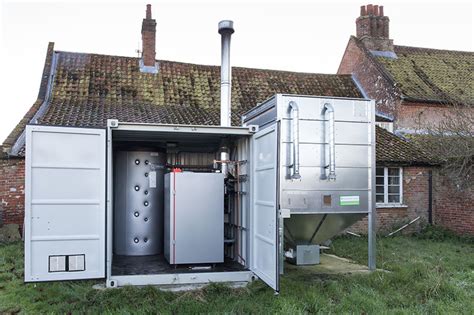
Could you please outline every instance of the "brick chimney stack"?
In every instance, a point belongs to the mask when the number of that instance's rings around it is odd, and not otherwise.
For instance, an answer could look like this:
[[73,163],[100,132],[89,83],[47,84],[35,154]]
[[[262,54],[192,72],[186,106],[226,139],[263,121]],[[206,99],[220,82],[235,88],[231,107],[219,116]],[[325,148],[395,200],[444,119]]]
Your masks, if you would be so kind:
[[145,67],[155,67],[155,59],[156,53],[155,49],[156,35],[156,21],[152,17],[151,8],[151,4],[147,4],[146,14],[146,18],[144,20],[143,18],[141,34],[142,32],[142,62]]
[[384,51],[393,51],[393,40],[389,39],[389,20],[388,16],[384,16],[383,6],[369,4],[367,5],[361,6],[360,15],[356,20],[356,35],[358,39],[362,41],[369,50]]

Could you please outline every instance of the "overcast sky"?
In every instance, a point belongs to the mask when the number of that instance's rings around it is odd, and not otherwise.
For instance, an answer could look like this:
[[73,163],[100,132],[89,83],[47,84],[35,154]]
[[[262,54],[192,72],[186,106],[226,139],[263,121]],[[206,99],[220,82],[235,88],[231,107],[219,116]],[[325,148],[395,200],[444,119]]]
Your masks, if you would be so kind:
[[[217,22],[223,19],[233,19],[236,32],[233,37],[232,48],[232,65],[239,66],[321,73],[335,73],[350,35],[355,34],[355,20],[359,14],[361,5],[371,3],[363,0],[338,1],[304,0],[279,0],[201,1],[161,0],[151,1],[153,16],[157,22],[157,59],[216,65],[220,62],[220,38],[217,32]],[[145,2],[133,1],[90,1],[72,2],[9,1],[0,0],[0,37],[1,56],[0,87],[0,144],[36,100],[48,42],[54,41],[56,50],[130,56],[137,56],[136,49],[141,47],[141,22],[145,15]],[[450,1],[382,0],[373,4],[384,5],[385,15],[390,16],[390,36],[396,44],[444,49],[473,51],[473,6],[471,1]]]

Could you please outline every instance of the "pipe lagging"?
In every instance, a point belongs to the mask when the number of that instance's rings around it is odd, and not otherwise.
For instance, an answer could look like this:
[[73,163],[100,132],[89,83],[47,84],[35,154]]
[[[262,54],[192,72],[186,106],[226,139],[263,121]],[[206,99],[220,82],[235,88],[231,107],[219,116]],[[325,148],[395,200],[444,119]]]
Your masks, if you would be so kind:
[[323,108],[322,115],[324,116],[328,115],[328,127],[327,129],[329,136],[328,138],[325,131],[325,140],[328,140],[329,148],[329,171],[328,180],[336,180],[336,174],[335,167],[336,169],[335,156],[335,117],[334,110],[333,106],[329,103],[325,103]]
[[289,101],[289,107],[292,120],[292,130],[293,152],[292,170],[293,170],[291,177],[293,179],[301,179],[300,170],[300,165],[299,142],[299,109],[297,103],[293,101]]

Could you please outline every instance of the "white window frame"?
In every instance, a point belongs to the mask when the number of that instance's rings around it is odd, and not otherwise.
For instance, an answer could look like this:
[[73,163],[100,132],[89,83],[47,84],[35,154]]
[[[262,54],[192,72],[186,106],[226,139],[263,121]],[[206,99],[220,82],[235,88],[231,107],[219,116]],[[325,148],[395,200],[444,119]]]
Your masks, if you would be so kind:
[[[397,207],[404,206],[403,203],[403,168],[401,167],[383,167],[384,171],[384,183],[383,181],[384,187],[384,202],[377,202],[376,205],[378,207]],[[399,186],[400,186],[399,193],[400,199],[399,197],[399,202],[389,202],[388,199],[388,170],[389,168],[393,169],[394,168],[398,168],[399,170],[399,179],[400,177]],[[379,168],[383,168],[381,167],[376,167]]]

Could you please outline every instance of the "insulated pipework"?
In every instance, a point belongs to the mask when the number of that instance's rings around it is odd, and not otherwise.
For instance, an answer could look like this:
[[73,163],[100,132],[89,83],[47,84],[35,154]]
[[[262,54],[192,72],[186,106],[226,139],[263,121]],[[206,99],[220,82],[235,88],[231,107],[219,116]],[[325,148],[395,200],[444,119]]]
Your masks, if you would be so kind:
[[324,133],[325,137],[325,141],[328,141],[329,149],[329,166],[328,164],[329,171],[328,180],[336,180],[335,164],[335,122],[334,109],[332,105],[328,103],[325,103],[322,111],[322,115],[325,119],[327,117],[328,127],[326,128]]
[[289,108],[292,120],[292,131],[293,153],[293,160],[292,167],[293,171],[291,177],[291,178],[296,180],[301,179],[300,170],[300,165],[299,142],[299,109],[297,103],[293,101],[289,101]]
[[228,172],[228,162],[226,161],[229,161],[229,151],[227,147],[224,146],[220,148],[220,153],[221,167],[221,171],[224,176],[224,178],[227,178]]
[[231,36],[234,32],[233,21],[228,20],[224,20],[219,22],[218,27],[218,31],[221,36],[221,99],[220,124],[227,127],[231,126],[231,80],[232,72],[231,74],[230,53]]

